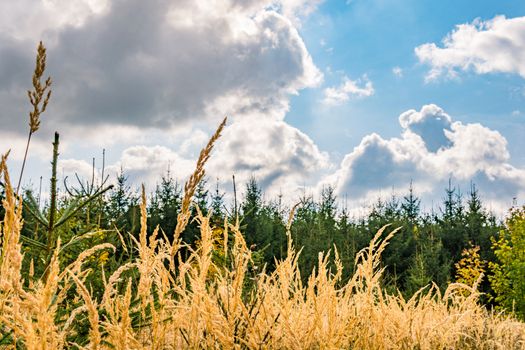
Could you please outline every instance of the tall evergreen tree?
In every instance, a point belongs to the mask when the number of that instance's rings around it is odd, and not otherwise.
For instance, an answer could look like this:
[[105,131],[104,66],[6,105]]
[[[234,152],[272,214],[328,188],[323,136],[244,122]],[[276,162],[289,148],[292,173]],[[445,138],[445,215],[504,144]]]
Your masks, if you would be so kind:
[[412,226],[417,224],[417,220],[419,216],[420,212],[420,200],[414,193],[413,184],[411,180],[409,188],[409,193],[403,197],[404,200],[401,206],[402,215]]
[[457,262],[461,257],[461,253],[468,245],[468,240],[469,238],[466,230],[464,210],[461,194],[459,190],[452,186],[451,180],[449,179],[448,187],[446,190],[446,195],[443,204],[443,215],[438,221],[441,233],[441,237],[445,248],[448,251],[453,262]]
[[169,170],[168,171],[165,176],[162,176],[160,185],[157,186],[153,195],[149,210],[150,219],[148,222],[148,226],[150,226],[150,233],[158,225],[170,240],[171,241],[173,237],[174,231],[177,221],[177,215],[180,209],[181,203],[181,189],[177,181],[173,179]]
[[334,242],[334,234],[336,231],[336,199],[334,187],[328,186],[322,189],[317,222],[318,222],[318,233],[321,237],[320,238],[325,242],[325,246],[323,250],[326,251],[332,247]]
[[139,200],[138,196],[133,192],[128,184],[128,178],[125,174],[122,167],[117,175],[117,181],[116,185],[110,193],[105,204],[109,228],[115,228],[127,235],[129,233],[136,236],[138,233],[140,224],[139,215],[140,215]]
[[122,168],[120,168],[120,171],[117,175],[117,184],[110,193],[109,198],[107,205],[107,210],[110,223],[116,223],[125,213],[129,207],[131,203],[131,199],[130,188],[127,184],[128,179],[125,175]]
[[280,214],[278,203],[265,203],[262,198],[262,192],[256,180],[252,177],[246,185],[246,191],[241,206],[241,230],[245,235],[246,242],[251,249],[255,252],[255,256],[262,260],[260,263],[265,263],[268,269],[273,269],[275,258],[281,258],[284,251],[286,242],[285,227]]
[[211,196],[211,209],[212,213],[211,220],[214,225],[223,225],[224,215],[225,215],[224,210],[224,195],[226,194],[220,192],[219,187],[219,182],[217,178],[217,181],[215,190]]
[[258,226],[259,224],[258,219],[259,213],[262,208],[262,193],[256,180],[252,176],[246,185],[246,189],[244,197],[240,207],[241,209],[242,226],[244,230],[245,238],[248,245],[256,245],[261,243],[261,237],[258,237]]
[[493,261],[495,257],[491,248],[491,239],[497,235],[498,227],[491,224],[494,220],[491,220],[488,213],[484,210],[482,202],[480,198],[479,193],[475,185],[471,183],[471,187],[467,203],[466,220],[466,225],[468,238],[474,246],[480,246],[480,256],[482,260]]
[[294,218],[291,229],[292,237],[296,248],[302,250],[299,259],[299,264],[302,276],[305,280],[313,269],[317,262],[317,253],[322,250],[319,238],[317,227],[318,206],[311,196],[304,195],[301,199],[300,204],[296,209]]
[[353,223],[349,215],[346,204],[341,211],[337,223],[337,234],[338,240],[337,245],[344,268],[343,275],[344,280],[352,276],[354,272],[354,263],[356,254],[361,247],[358,243],[357,236],[358,230],[355,223]]

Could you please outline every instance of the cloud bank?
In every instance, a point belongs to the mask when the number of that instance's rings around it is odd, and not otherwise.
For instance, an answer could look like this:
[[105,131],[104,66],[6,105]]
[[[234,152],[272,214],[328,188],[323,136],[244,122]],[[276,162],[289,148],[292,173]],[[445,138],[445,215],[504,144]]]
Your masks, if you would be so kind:
[[344,157],[338,169],[321,181],[321,185],[334,185],[338,194],[346,196],[357,205],[365,201],[372,202],[380,194],[390,193],[393,187],[404,191],[412,180],[418,192],[427,198],[433,199],[441,192],[449,178],[466,189],[470,181],[474,181],[488,200],[492,203],[493,209],[502,212],[510,206],[514,197],[522,198],[525,194],[525,169],[516,168],[509,163],[510,158],[506,139],[498,132],[479,124],[465,124],[454,120],[437,105],[424,105],[419,111],[409,110],[400,115],[399,120],[402,130],[400,137],[386,139],[376,134],[368,135],[361,140],[360,144]]
[[[282,119],[289,108],[289,97],[302,89],[318,85],[322,78],[297,30],[297,18],[312,11],[320,1],[308,0],[256,1],[222,0],[218,1],[118,0],[110,1],[94,0],[59,0],[35,1],[23,0],[20,5],[3,2],[0,7],[4,23],[0,25],[0,104],[7,107],[0,110],[0,123],[17,132],[25,132],[26,124],[22,118],[13,123],[13,115],[27,116],[25,90],[29,87],[36,43],[42,37],[48,45],[48,71],[54,80],[54,95],[45,124],[63,128],[82,125],[88,127],[123,125],[139,127],[172,128],[190,121],[199,120],[216,122],[225,115],[235,115],[237,119],[253,115]],[[31,9],[29,17],[37,21],[34,27],[24,21],[18,26],[12,18],[26,18],[18,13],[23,7]]]
[[[223,186],[230,186],[232,173],[242,185],[253,175],[270,198],[283,193],[290,203],[298,200],[305,190],[310,193],[319,193],[323,186],[333,186],[340,198],[346,198],[350,209],[356,212],[376,201],[379,196],[388,196],[393,192],[403,195],[412,181],[416,192],[428,206],[434,201],[438,204],[449,179],[464,189],[468,189],[472,180],[476,184],[490,208],[499,214],[503,214],[513,202],[513,198],[525,196],[525,170],[511,165],[506,139],[498,132],[476,123],[464,123],[456,121],[439,106],[432,104],[422,106],[420,110],[409,110],[400,114],[398,119],[402,130],[400,136],[387,139],[375,133],[365,136],[353,150],[344,156],[339,166],[306,135],[283,121],[264,119],[246,119],[229,125],[218,143],[207,167],[211,182],[218,178]],[[193,169],[195,158],[164,146],[133,146],[124,150],[117,162],[109,166],[109,171],[115,173],[122,167],[135,183],[145,182],[153,185],[169,167],[174,176],[181,179],[187,177]],[[200,140],[190,147],[201,148],[208,139],[197,129]],[[87,163],[81,166],[74,161],[67,161],[68,166],[79,165],[79,171],[87,169]]]
[[433,43],[427,43],[415,48],[415,52],[420,62],[430,65],[431,68],[426,77],[427,81],[434,80],[441,76],[456,77],[459,71],[467,71],[471,70],[478,74],[495,73],[508,73],[517,74],[525,78],[525,17],[507,18],[503,16],[497,16],[490,20],[484,21],[477,19],[471,23],[457,25],[455,30],[448,34],[443,40],[443,48]]

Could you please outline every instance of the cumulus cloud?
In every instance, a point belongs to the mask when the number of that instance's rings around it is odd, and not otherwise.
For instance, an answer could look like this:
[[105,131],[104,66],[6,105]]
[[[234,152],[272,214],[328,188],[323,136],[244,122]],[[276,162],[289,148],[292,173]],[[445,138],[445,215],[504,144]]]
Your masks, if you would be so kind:
[[[281,120],[248,118],[235,121],[228,126],[216,145],[212,156],[207,166],[208,177],[213,180],[217,178],[224,184],[229,184],[233,174],[240,184],[246,183],[250,177],[254,177],[269,196],[276,196],[282,188],[291,201],[297,198],[297,190],[304,186],[315,187],[320,175],[332,167],[327,154],[321,151],[308,136]],[[116,161],[106,167],[106,173],[114,175],[122,168],[133,183],[155,184],[169,168],[172,176],[182,181],[188,177],[194,169],[197,154],[191,154],[188,149],[200,149],[207,143],[209,136],[204,130],[197,129],[187,136],[191,142],[183,142],[179,149],[157,145],[145,146],[147,145],[133,146],[124,149]],[[91,176],[91,164],[81,160],[69,159],[61,161],[61,168],[65,175],[77,173],[85,177]]]
[[[378,196],[403,191],[413,182],[415,188],[426,204],[439,200],[449,178],[465,189],[474,181],[493,210],[501,214],[510,206],[514,197],[522,198],[525,194],[525,170],[511,165],[506,139],[498,132],[479,124],[468,124],[456,121],[437,105],[425,105],[419,110],[409,110],[398,116],[402,131],[399,136],[387,139],[375,133],[365,136],[357,146],[343,158],[338,166],[334,166],[327,153],[321,151],[308,136],[280,119],[246,118],[233,121],[228,125],[216,146],[207,167],[208,178],[213,182],[217,177],[222,185],[228,187],[234,173],[239,184],[243,184],[253,175],[269,197],[273,198],[282,192],[290,203],[298,199],[304,188],[317,190],[326,185],[334,186],[338,195],[348,198],[350,207],[359,208],[376,200]],[[191,173],[195,164],[196,153],[207,141],[210,133],[197,128],[188,132],[186,139],[192,141],[180,143],[185,147],[171,147],[155,145],[130,146],[124,149],[116,161],[107,166],[106,174],[116,174],[122,167],[133,183],[154,185],[169,168],[172,175],[182,181]],[[60,163],[63,171],[71,173],[75,171],[86,176],[91,175],[91,163],[68,159]]]
[[[24,157],[24,153],[27,142],[27,135],[21,135],[17,133],[1,130],[0,131],[0,154],[4,154],[5,152],[10,151],[8,160],[21,161]],[[38,139],[34,139],[32,143],[30,150],[32,154],[36,157],[48,157],[51,153],[50,149],[51,145],[51,142],[47,143],[42,141]]]
[[364,137],[360,144],[342,160],[338,170],[324,179],[320,184],[330,184],[335,186],[339,194],[346,194],[355,201],[372,200],[381,192],[388,193],[392,186],[405,189],[412,180],[421,193],[432,199],[441,191],[444,183],[450,178],[465,186],[472,180],[476,182],[482,191],[498,210],[505,210],[513,197],[525,196],[525,169],[516,168],[509,163],[510,158],[506,139],[498,132],[478,124],[465,124],[454,120],[436,105],[425,105],[419,111],[411,110],[401,114],[399,120],[403,131],[400,137],[387,139],[375,134]]
[[79,27],[92,17],[98,15],[105,13],[109,7],[109,0],[44,0],[40,1],[30,0],[19,0],[11,2],[4,2],[0,3],[0,33],[7,33],[12,37],[19,40],[36,40],[46,31],[63,28],[68,26]]
[[[105,169],[108,174],[116,173],[122,167],[134,183],[154,183],[169,167],[173,176],[183,180],[193,169],[196,155],[206,141],[211,129],[225,115],[231,116],[230,123],[209,167],[210,175],[229,180],[234,172],[241,182],[253,175],[270,191],[280,186],[300,186],[317,178],[311,174],[327,168],[328,158],[306,135],[283,121],[291,97],[302,89],[319,85],[324,77],[314,63],[297,29],[302,18],[311,13],[322,0],[222,0],[211,2],[203,0],[154,0],[146,2],[139,0],[22,0],[16,6],[0,3],[0,78],[0,121],[5,127],[0,138],[0,148],[15,144],[22,152],[26,135],[28,110],[25,91],[29,87],[36,43],[42,37],[48,46],[48,72],[54,79],[52,101],[42,120],[42,128],[33,140],[32,149],[41,148],[49,159],[49,141],[55,128],[62,130],[60,171],[65,175],[77,173],[83,177],[91,176],[92,164],[79,158],[97,148],[110,147],[113,157]],[[23,8],[30,8],[27,19],[23,19]]]
[[417,47],[415,52],[420,62],[428,64],[432,67],[426,77],[427,80],[433,80],[443,75],[451,77],[457,76],[459,70],[465,71],[472,70],[479,74],[497,72],[518,74],[525,79],[525,17],[507,18],[503,16],[497,16],[490,20],[484,21],[477,19],[471,23],[457,25],[455,30],[448,34],[443,40],[443,48],[433,43],[427,43]]
[[[481,125],[456,122],[438,106],[430,105],[403,113],[399,119],[402,130],[400,137],[386,139],[376,134],[367,135],[335,168],[328,157],[308,136],[284,121],[291,96],[304,88],[318,86],[324,78],[313,61],[298,31],[302,17],[312,12],[322,0],[180,0],[175,2],[166,0],[20,0],[15,3],[0,2],[0,117],[0,151],[14,145],[13,159],[19,162],[25,145],[28,108],[25,91],[29,86],[36,44],[41,37],[48,45],[48,69],[54,80],[54,93],[48,112],[43,116],[42,127],[32,144],[31,154],[49,160],[51,133],[55,128],[63,132],[61,172],[91,176],[91,163],[80,160],[68,150],[94,145],[119,149],[119,155],[107,166],[106,173],[115,173],[122,167],[134,183],[154,183],[168,168],[176,178],[183,179],[193,170],[196,154],[206,141],[212,127],[225,115],[233,116],[208,165],[208,175],[227,182],[234,173],[241,183],[253,175],[270,194],[282,191],[292,195],[297,187],[336,184],[338,192],[362,201],[390,188],[407,186],[411,178],[420,192],[438,193],[442,183],[452,176],[459,181],[476,181],[482,190],[496,200],[525,194],[525,170],[510,165],[506,141],[502,135]],[[507,72],[525,75],[523,19],[498,17],[488,22],[479,21],[460,26],[444,40],[443,48],[428,43],[416,49],[419,60],[432,66],[429,78],[471,69],[479,73]],[[341,105],[354,97],[366,97],[374,95],[373,83],[364,76],[354,81],[345,76],[340,85],[324,89],[324,104]]]
[[308,15],[315,11],[316,9],[324,0],[281,0],[273,3],[281,7],[284,15],[288,17],[293,18],[297,21],[300,18]]
[[59,160],[57,168],[59,174],[61,174],[64,176],[70,177],[77,174],[80,179],[91,179],[92,175],[95,175],[97,180],[100,180],[99,172],[93,168],[93,164],[91,164],[84,160],[74,159],[62,159],[64,160]]
[[289,107],[289,97],[301,89],[319,84],[322,78],[297,30],[295,19],[312,11],[319,2],[314,0],[249,1],[221,0],[216,2],[187,0],[176,1],[156,0],[145,2],[141,0],[73,0],[74,6],[63,0],[30,1],[23,0],[24,8],[30,10],[39,25],[15,25],[22,16],[21,6],[1,3],[0,12],[4,23],[0,24],[0,104],[4,106],[0,112],[0,122],[8,128],[20,132],[26,129],[26,121],[22,118],[12,121],[13,115],[28,115],[24,91],[29,87],[36,43],[42,37],[48,44],[48,71],[54,79],[54,93],[43,128],[66,128],[70,125],[95,126],[116,125],[163,128],[173,127],[195,120],[216,121],[225,114],[241,117],[256,114],[282,119]]
[[337,87],[329,87],[324,90],[324,96],[323,103],[331,106],[344,104],[352,97],[367,97],[372,96],[375,92],[372,82],[365,76],[356,80],[352,80],[345,76],[343,80],[342,84]]
[[282,188],[291,193],[296,189],[305,185],[314,185],[318,178],[319,173],[330,167],[328,155],[320,151],[313,141],[306,135],[297,129],[282,121],[256,119],[236,122],[226,129],[222,138],[217,147],[216,152],[210,163],[210,172],[222,178],[229,178],[234,172],[241,181],[247,181],[249,177],[253,176],[259,181],[262,187],[275,194]]
[[392,73],[397,77],[399,78],[403,77],[403,71],[401,67],[397,66],[392,69]]
[[133,146],[124,150],[119,161],[109,168],[115,171],[120,168],[126,171],[132,180],[150,184],[155,183],[161,175],[166,173],[168,169],[173,176],[177,178],[185,178],[192,172],[195,164],[195,160],[184,158],[175,151],[167,147],[161,146]]
[[[141,146],[132,146],[123,150],[117,161],[106,165],[105,170],[105,175],[109,175],[109,181],[113,183],[121,169],[124,171],[130,182],[136,185],[143,184],[147,186],[153,186],[159,181],[160,177],[166,174],[168,170],[173,177],[180,180],[187,178],[193,170],[195,165],[195,159],[192,159],[184,157],[169,147],[161,146]],[[72,178],[76,174],[83,180],[90,180],[94,170],[95,178],[98,182],[101,177],[101,171],[100,164],[97,164],[93,170],[93,164],[82,159],[68,158],[59,161],[59,173],[64,177]]]
[[399,118],[399,123],[405,131],[413,133],[421,137],[427,148],[430,152],[435,152],[442,147],[448,147],[451,143],[445,132],[451,130],[452,118],[447,114],[438,106],[432,104],[423,106],[421,111],[411,110],[402,113]]

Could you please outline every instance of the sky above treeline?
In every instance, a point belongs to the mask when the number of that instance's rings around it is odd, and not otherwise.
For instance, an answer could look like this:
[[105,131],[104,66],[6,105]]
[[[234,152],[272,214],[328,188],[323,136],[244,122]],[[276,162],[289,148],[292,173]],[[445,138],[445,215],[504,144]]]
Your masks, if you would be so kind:
[[489,209],[501,214],[514,203],[525,204],[525,2],[518,0],[499,1],[481,0],[260,0],[19,0],[0,1],[0,153],[11,149],[9,164],[15,179],[23,157],[28,128],[29,103],[25,91],[30,88],[36,47],[41,39],[48,49],[48,73],[53,79],[53,95],[38,132],[33,137],[24,185],[36,187],[40,177],[49,182],[52,134],[57,130],[61,134],[60,177],[90,177],[93,156],[98,173],[102,166],[102,149],[106,150],[105,172],[113,179],[121,167],[135,186],[144,183],[150,191],[167,171],[182,182],[193,169],[198,152],[225,115],[229,121],[208,165],[208,183],[229,192],[232,173],[240,184],[253,176],[263,188],[267,199],[281,194],[291,204],[306,193],[318,196],[323,186],[331,185],[350,210],[358,213],[381,197],[406,194],[411,181],[426,210],[438,209],[449,180],[466,195],[474,182]]

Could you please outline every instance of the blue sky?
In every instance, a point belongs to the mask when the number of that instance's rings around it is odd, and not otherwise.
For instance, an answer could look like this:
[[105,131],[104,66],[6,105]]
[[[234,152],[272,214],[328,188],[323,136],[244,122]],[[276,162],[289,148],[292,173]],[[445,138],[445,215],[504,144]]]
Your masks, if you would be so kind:
[[96,173],[100,175],[102,149],[106,149],[106,173],[114,177],[121,167],[135,185],[143,183],[151,190],[168,168],[182,182],[191,171],[199,151],[224,115],[230,116],[227,127],[208,166],[208,178],[228,192],[232,173],[241,183],[253,176],[261,183],[268,199],[282,193],[290,204],[306,191],[316,197],[324,186],[331,185],[356,214],[364,210],[380,196],[403,195],[412,181],[426,208],[440,202],[449,178],[466,193],[474,180],[491,210],[502,214],[516,200],[525,203],[525,67],[525,3],[521,1],[255,0],[21,0],[0,3],[0,152],[11,149],[10,167],[16,174],[21,164],[27,132],[28,103],[24,92],[29,88],[37,41],[43,40],[48,49],[48,72],[52,77],[54,94],[39,131],[34,135],[24,184],[31,187],[41,176],[47,184],[53,131],[61,132],[61,178],[75,174],[90,177],[92,157],[96,158]]
[[[364,135],[375,132],[387,137],[398,136],[400,129],[396,119],[403,111],[430,103],[435,103],[443,108],[456,119],[466,122],[478,122],[501,132],[509,142],[509,149],[515,164],[525,166],[525,115],[511,115],[515,111],[522,111],[525,107],[525,97],[522,93],[525,83],[522,77],[510,74],[479,75],[467,72],[457,79],[425,83],[424,78],[429,66],[420,64],[414,52],[414,48],[428,42],[439,43],[458,24],[469,23],[478,18],[486,21],[499,14],[511,18],[525,15],[525,3],[521,1],[369,1],[355,0],[348,4],[344,1],[330,0],[323,3],[315,13],[303,25],[301,32],[315,63],[325,71],[325,85],[338,85],[342,73],[356,79],[365,73],[373,81],[376,92],[371,98],[351,101],[345,105],[328,110],[320,108],[316,103],[322,91],[317,90],[305,91],[292,99],[292,108],[286,119],[311,136],[323,149],[338,153],[350,145],[355,145]],[[393,67],[401,67],[404,77],[396,77],[392,72]],[[339,128],[321,127],[327,123],[343,126]],[[333,74],[326,73],[329,66]]]

